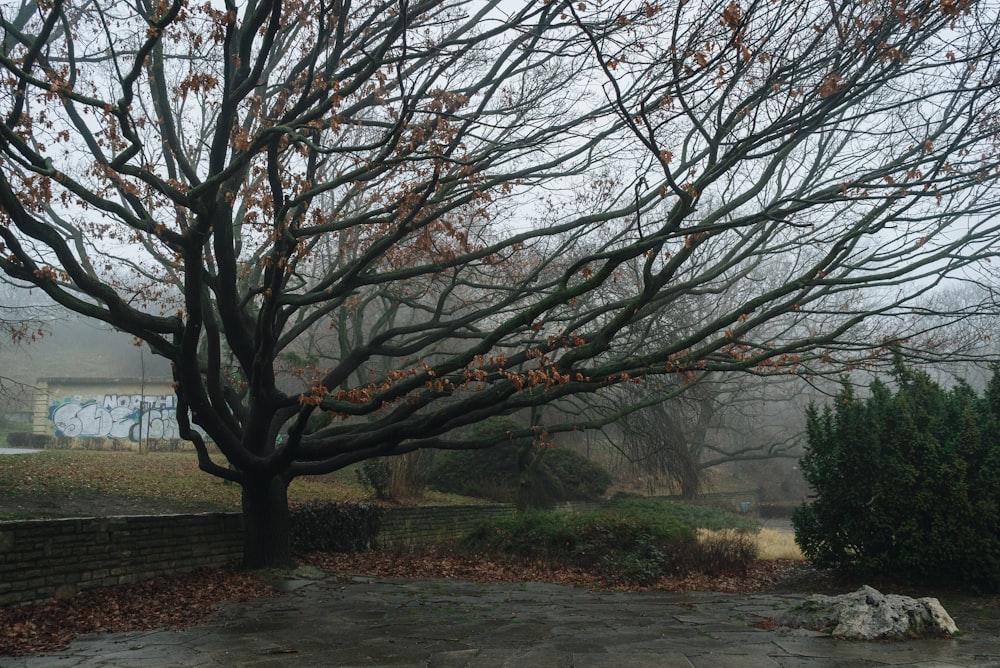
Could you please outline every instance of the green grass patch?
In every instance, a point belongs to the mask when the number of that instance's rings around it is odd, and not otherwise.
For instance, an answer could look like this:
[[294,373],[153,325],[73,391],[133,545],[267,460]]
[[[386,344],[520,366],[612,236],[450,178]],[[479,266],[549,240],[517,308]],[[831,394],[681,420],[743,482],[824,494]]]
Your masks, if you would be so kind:
[[[652,499],[626,498],[617,500],[595,512],[577,514],[552,511],[535,511],[520,513],[512,519],[480,527],[465,540],[465,547],[476,551],[509,554],[528,559],[536,559],[593,570],[610,584],[652,584],[662,577],[691,570],[713,573],[745,571],[756,558],[755,542],[748,536],[757,529],[755,523],[722,511]],[[727,530],[705,545],[698,541],[698,529]]]
[[745,516],[740,516],[714,507],[689,504],[666,500],[661,498],[623,496],[614,498],[610,506],[616,512],[637,516],[668,517],[697,529],[704,529],[715,531],[730,529],[745,531],[756,531],[760,525],[754,520]]

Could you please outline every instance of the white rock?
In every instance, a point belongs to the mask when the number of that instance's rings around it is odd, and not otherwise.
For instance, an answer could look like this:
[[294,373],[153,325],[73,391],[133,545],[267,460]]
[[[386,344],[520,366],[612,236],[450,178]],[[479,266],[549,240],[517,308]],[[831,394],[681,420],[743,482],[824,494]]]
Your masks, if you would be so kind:
[[885,595],[867,585],[855,592],[838,596],[815,595],[778,617],[775,621],[780,625],[796,628],[808,628],[825,632],[839,638],[863,640],[915,638],[929,636],[953,635],[958,632],[957,626],[936,598],[923,598],[917,599],[896,595]]

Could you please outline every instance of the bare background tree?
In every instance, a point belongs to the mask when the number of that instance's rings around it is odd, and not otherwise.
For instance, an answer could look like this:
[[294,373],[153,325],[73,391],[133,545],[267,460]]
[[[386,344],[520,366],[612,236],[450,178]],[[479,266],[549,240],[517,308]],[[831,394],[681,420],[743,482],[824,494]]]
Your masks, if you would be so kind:
[[[294,476],[329,472],[366,459],[430,448],[487,447],[509,435],[463,441],[458,428],[500,415],[659,376],[690,384],[706,373],[783,373],[866,364],[887,347],[927,354],[921,303],[944,278],[975,268],[997,248],[997,8],[977,2],[856,3],[690,2],[519,3],[424,0],[269,0],[225,3],[26,2],[3,10],[0,107],[0,269],[67,308],[136,336],[172,363],[181,433],[196,444],[202,470],[242,484],[248,567],[288,561],[287,489]],[[597,416],[545,426],[548,433],[602,425]],[[693,298],[708,306],[676,327]],[[324,341],[312,355],[307,340]]]
[[[781,458],[795,459],[799,456],[803,403],[795,402],[790,382],[779,383],[775,378],[764,380],[743,374],[720,376],[705,374],[694,386],[664,388],[659,391],[646,386],[623,386],[605,398],[603,405],[590,405],[589,410],[598,414],[609,410],[619,416],[604,432],[621,460],[617,468],[627,470],[635,480],[644,482],[649,493],[671,488],[689,500],[704,490],[710,470],[725,464]],[[801,389],[801,382],[793,386]]]
[[[16,354],[23,354],[24,346],[45,336],[49,329],[53,315],[51,305],[47,306],[34,299],[28,290],[6,281],[0,281],[0,357],[9,357]],[[8,414],[19,412],[27,412],[30,408],[32,389],[26,378],[13,371],[10,365],[0,366],[0,426],[6,423]]]

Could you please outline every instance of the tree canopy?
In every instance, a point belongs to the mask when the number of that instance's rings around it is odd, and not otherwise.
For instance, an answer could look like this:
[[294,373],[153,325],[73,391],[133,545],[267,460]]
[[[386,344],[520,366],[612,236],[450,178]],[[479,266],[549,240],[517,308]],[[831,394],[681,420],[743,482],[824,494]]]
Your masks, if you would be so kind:
[[[997,7],[978,2],[564,2],[508,3],[486,0],[225,0],[23,2],[0,12],[0,270],[70,309],[130,333],[172,362],[181,433],[197,445],[202,470],[242,483],[249,526],[248,564],[286,559],[260,542],[282,545],[284,491],[293,476],[328,472],[364,459],[432,447],[486,447],[456,436],[458,428],[498,415],[657,376],[692,381],[707,371],[794,372],[824,364],[859,365],[889,344],[915,348],[930,346],[924,297],[946,276],[974,270],[997,248]],[[227,460],[212,459],[203,434]],[[588,424],[544,425],[549,432]]]

